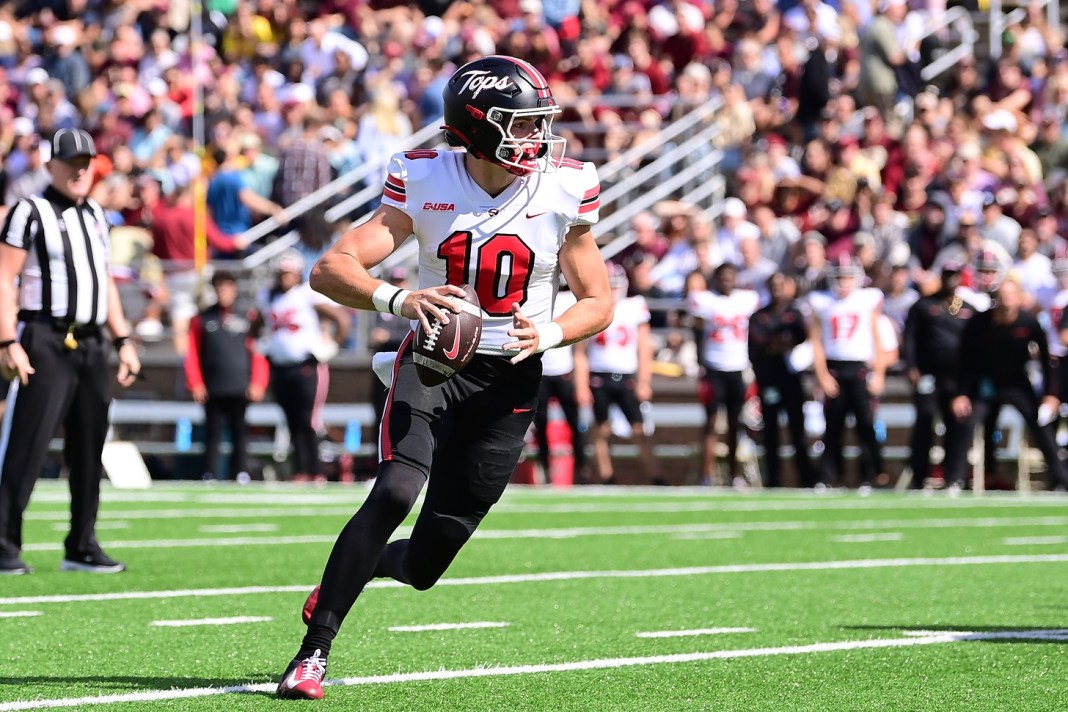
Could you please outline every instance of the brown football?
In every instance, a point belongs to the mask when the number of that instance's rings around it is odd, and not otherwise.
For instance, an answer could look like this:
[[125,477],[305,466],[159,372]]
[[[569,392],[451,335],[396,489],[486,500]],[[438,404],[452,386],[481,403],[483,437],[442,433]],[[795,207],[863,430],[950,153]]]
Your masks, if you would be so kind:
[[420,327],[416,328],[413,352],[413,358],[419,380],[426,386],[435,386],[443,383],[465,367],[474,356],[482,332],[483,314],[473,287],[466,285],[459,285],[465,292],[465,298],[453,297],[458,311],[450,315],[449,324],[444,324],[435,319],[430,321],[431,329],[429,335]]

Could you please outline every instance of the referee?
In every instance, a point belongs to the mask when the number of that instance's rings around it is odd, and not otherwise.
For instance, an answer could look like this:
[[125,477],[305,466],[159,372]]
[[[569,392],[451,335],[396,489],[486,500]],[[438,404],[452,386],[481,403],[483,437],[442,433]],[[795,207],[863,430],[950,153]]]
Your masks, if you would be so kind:
[[[0,234],[0,367],[5,378],[13,379],[0,434],[0,574],[26,574],[33,570],[21,560],[23,515],[44,461],[50,440],[61,423],[64,427],[64,457],[69,470],[71,525],[60,570],[116,573],[126,568],[103,553],[95,535],[102,467],[101,457],[108,425],[108,352],[114,345],[119,355],[118,383],[129,387],[141,369],[139,359],[129,335],[116,288],[108,270],[109,228],[102,206],[87,198],[93,181],[92,158],[97,154],[90,135],[79,129],[61,129],[52,137],[48,169],[53,179],[41,197],[22,198],[9,212]],[[114,338],[105,341],[104,326]]]

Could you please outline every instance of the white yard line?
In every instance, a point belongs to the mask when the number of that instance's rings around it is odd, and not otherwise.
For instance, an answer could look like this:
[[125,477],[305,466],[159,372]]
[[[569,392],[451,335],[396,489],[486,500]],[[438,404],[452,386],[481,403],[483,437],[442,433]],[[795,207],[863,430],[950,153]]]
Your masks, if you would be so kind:
[[[521,529],[479,529],[473,537],[479,540],[544,539],[566,539],[589,536],[643,536],[647,535],[761,531],[789,531],[831,529],[845,530],[970,528],[1068,526],[1068,517],[1005,517],[977,519],[858,520],[837,522],[813,521],[783,521],[592,527]],[[127,549],[194,548],[228,546],[269,546],[335,543],[336,534],[323,535],[298,535],[275,537],[244,537],[192,539],[113,540],[108,542],[108,549]],[[64,547],[60,542],[26,544],[23,551],[60,551]],[[397,531],[401,536],[410,531],[410,527],[402,527]]]
[[250,623],[269,622],[273,620],[273,617],[251,616],[244,616],[242,617],[232,617],[212,618],[181,620],[159,620],[151,622],[150,625],[160,627],[179,627],[212,626]]
[[0,612],[0,618],[18,618],[35,617],[43,615],[43,612],[39,611],[8,611],[4,612]]
[[842,535],[832,536],[830,540],[834,542],[843,543],[863,543],[893,541],[902,541],[904,538],[904,534],[899,532],[888,532],[884,533]]
[[[561,663],[428,671],[345,678],[328,680],[323,684],[335,687],[398,684],[411,682],[511,676],[673,664],[681,664],[716,660],[752,658],[860,650],[907,648],[916,646],[992,640],[1068,640],[1068,630],[1039,630],[972,633],[968,632],[938,632],[923,636],[849,641],[825,642],[802,645],[635,657],[580,660]],[[51,709],[131,702],[151,702],[244,693],[267,693],[275,691],[276,683],[260,683],[217,688],[187,688],[74,698],[20,701],[0,703],[0,712],[14,712],[22,710]]]
[[635,633],[636,637],[643,638],[669,638],[698,636],[756,632],[757,629],[746,627],[721,627],[717,628],[696,629],[688,630],[673,630],[646,632],[639,632]]
[[200,533],[259,533],[273,532],[279,530],[279,525],[270,523],[259,523],[257,524],[233,525],[203,525],[197,528]]
[[468,623],[446,623],[389,627],[388,630],[392,632],[414,632],[458,630],[467,629],[502,628],[510,626],[509,622],[470,622]]
[[1030,545],[1055,545],[1068,543],[1068,536],[1035,536],[1031,537],[1007,537],[1002,540],[1002,544],[1007,545],[1019,546]]
[[[872,559],[727,565],[660,569],[581,571],[569,571],[442,579],[436,586],[470,586],[597,579],[639,579],[751,573],[841,570],[858,570],[892,568],[991,565],[1008,565],[1068,562],[1068,554],[1043,554],[1039,555],[1003,555],[958,557]],[[307,593],[314,584],[290,586],[266,586],[80,594],[65,594],[0,598],[0,605],[21,605],[35,603],[58,603],[100,601],[162,599],[186,597],[223,596],[297,592]],[[372,580],[367,588],[400,588],[404,585],[393,581]]]
[[[113,520],[109,521],[100,521],[96,523],[96,530],[122,530],[130,528],[130,522],[121,520]],[[60,523],[58,522],[51,525],[52,531],[69,531],[69,523]]]
[[678,540],[729,540],[738,539],[743,536],[743,532],[735,531],[723,531],[717,532],[714,531],[710,532],[685,532],[673,535],[672,538]]

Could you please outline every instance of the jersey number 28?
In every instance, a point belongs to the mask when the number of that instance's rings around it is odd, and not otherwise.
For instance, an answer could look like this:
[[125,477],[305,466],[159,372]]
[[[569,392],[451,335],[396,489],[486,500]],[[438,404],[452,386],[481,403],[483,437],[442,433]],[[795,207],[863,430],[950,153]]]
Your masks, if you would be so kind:
[[438,257],[446,262],[446,283],[457,285],[467,282],[473,262],[474,281],[473,285],[483,310],[491,316],[510,316],[512,303],[525,303],[534,263],[534,251],[515,234],[495,234],[476,249],[472,257],[473,235],[468,231],[457,231],[444,240],[438,249]]

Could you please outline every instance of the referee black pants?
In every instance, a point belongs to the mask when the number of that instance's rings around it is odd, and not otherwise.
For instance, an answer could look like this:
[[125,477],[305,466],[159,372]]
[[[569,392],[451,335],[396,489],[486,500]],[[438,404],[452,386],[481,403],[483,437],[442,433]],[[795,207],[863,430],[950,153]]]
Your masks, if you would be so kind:
[[67,350],[64,345],[65,332],[48,323],[29,322],[24,324],[20,340],[35,371],[25,387],[16,381],[12,384],[0,433],[0,455],[2,462],[0,473],[0,557],[15,557],[21,552],[23,515],[45,460],[50,440],[61,423],[64,427],[64,459],[68,468],[71,499],[71,528],[64,545],[68,556],[90,553],[100,548],[94,535],[99,503],[100,481],[103,469],[101,458],[108,427],[109,386],[107,344],[100,335],[79,337],[76,351]]

